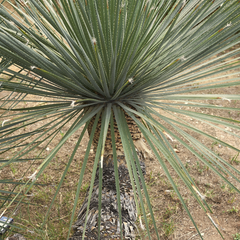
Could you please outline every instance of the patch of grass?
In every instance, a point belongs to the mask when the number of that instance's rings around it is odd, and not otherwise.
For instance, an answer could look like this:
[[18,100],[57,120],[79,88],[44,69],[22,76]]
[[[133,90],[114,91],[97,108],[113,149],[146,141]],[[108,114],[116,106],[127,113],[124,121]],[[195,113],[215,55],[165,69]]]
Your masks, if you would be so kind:
[[236,213],[240,210],[238,208],[233,206],[232,208],[227,211],[227,212],[233,214],[231,213]]
[[52,194],[51,192],[44,194],[44,192],[41,188],[37,193],[34,199],[34,205],[28,204],[20,208],[18,214],[14,218],[14,224],[17,228],[12,227],[2,240],[8,236],[12,236],[16,232],[28,237],[27,240],[33,240],[37,239],[48,240],[65,240],[69,229],[69,223],[71,215],[71,211],[72,207],[69,203],[72,192],[68,193],[64,192],[66,196],[64,197],[57,198],[53,206],[53,211],[49,216],[45,224],[43,226],[42,224],[49,206],[45,205],[48,204],[50,200],[48,196]]
[[215,140],[211,145],[211,149],[215,148],[213,147],[215,146],[219,145],[218,144],[217,140],[216,142]]
[[233,187],[229,186],[228,187],[228,192],[231,193],[236,193],[236,191]]
[[197,161],[196,165],[197,163],[197,170],[200,175],[206,170],[207,170],[207,166],[203,165],[198,161]]
[[156,183],[153,173],[153,171],[151,171],[149,175],[149,186],[151,186],[155,184]]
[[166,220],[162,223],[163,229],[165,236],[167,236],[167,237],[171,235],[171,233],[172,235],[175,229],[175,225],[172,219],[170,221],[166,221]]
[[14,175],[16,174],[17,170],[13,162],[12,164],[11,162],[10,166],[11,170]]
[[206,196],[207,197],[211,199],[215,196],[214,191],[215,190],[207,190],[205,194]]
[[233,197],[228,200],[227,203],[229,204],[233,204],[234,203],[236,199],[234,195]]
[[165,210],[165,211],[163,215],[163,217],[165,220],[169,218],[175,213],[176,213],[177,207],[178,204],[174,204],[176,205],[168,206]]
[[89,183],[85,183],[87,184],[83,185],[80,191],[81,192],[82,192],[86,193],[88,189],[89,185]]
[[185,168],[189,171],[190,171],[190,167],[188,161],[185,165]]
[[225,190],[226,188],[226,184],[224,183],[222,183],[220,187],[221,187],[221,189]]
[[237,234],[233,235],[233,239],[236,240],[240,240],[240,233],[235,233]]
[[60,130],[60,134],[63,139],[64,134],[65,133]]
[[237,159],[239,155],[239,153],[237,154],[230,160],[231,164],[234,164],[239,165],[240,161],[238,160]]

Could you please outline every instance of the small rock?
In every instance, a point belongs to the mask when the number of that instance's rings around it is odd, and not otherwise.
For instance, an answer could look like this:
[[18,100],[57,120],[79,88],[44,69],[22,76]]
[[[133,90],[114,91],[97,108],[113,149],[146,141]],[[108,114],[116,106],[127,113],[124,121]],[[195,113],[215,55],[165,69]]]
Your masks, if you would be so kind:
[[171,190],[165,190],[165,193],[171,193],[173,191]]
[[218,147],[221,148],[222,147],[219,143]]
[[18,234],[14,234],[13,236],[7,238],[6,240],[26,240],[26,238],[25,238],[20,234],[16,233]]

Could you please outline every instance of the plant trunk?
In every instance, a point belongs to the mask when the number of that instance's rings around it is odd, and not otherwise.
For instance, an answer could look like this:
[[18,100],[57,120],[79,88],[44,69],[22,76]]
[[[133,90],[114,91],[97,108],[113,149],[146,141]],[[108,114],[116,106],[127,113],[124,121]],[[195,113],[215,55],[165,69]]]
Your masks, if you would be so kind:
[[[118,211],[117,194],[116,189],[114,167],[113,163],[111,139],[111,133],[109,127],[105,147],[105,152],[103,168],[102,193],[101,219],[100,228],[100,239],[121,239],[120,224]],[[120,197],[122,221],[123,239],[135,239],[136,231],[137,210],[134,198],[134,195],[127,167],[120,136],[116,122],[114,125],[118,165],[118,169],[120,189]],[[97,170],[92,194],[90,202],[90,206],[88,214],[85,235],[84,239],[98,239],[98,215],[99,181],[99,171]],[[77,220],[73,227],[74,229],[74,235],[68,240],[78,240],[82,239],[83,231],[85,222],[89,192],[88,192],[78,215]],[[129,116],[125,114],[128,125],[133,139],[135,143],[141,141],[141,132],[135,123]],[[94,149],[96,150],[101,128],[101,120],[99,120],[93,142]],[[141,150],[136,150],[143,174],[145,174],[144,156]],[[90,135],[95,118],[93,118],[88,127],[88,133]]]
[[[130,116],[126,113],[125,112],[125,117],[134,143],[140,141],[142,138],[142,134],[140,130],[136,124]],[[116,150],[119,156],[123,154],[123,148],[119,131],[117,125],[115,118],[114,120],[114,132],[115,136]],[[110,127],[109,127],[106,139],[105,148],[105,155],[112,154],[112,143],[111,132]],[[95,153],[98,145],[98,140],[100,136],[101,128],[101,118],[100,118],[96,128],[93,140],[93,144]],[[88,130],[89,136],[90,136],[95,119],[95,117],[93,117],[88,126]],[[135,116],[136,117],[141,121],[141,117]]]

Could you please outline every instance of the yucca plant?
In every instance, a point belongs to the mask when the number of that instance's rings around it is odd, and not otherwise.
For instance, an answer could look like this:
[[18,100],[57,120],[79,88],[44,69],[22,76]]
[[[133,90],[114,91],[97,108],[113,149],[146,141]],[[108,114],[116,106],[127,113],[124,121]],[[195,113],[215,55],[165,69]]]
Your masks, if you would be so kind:
[[[211,210],[181,160],[175,152],[171,141],[174,139],[187,149],[211,170],[239,193],[228,177],[240,182],[239,171],[190,134],[197,133],[239,152],[235,147],[208,134],[186,120],[185,116],[195,119],[239,138],[237,134],[225,129],[226,127],[239,130],[239,121],[215,115],[202,113],[200,108],[239,111],[239,108],[217,106],[214,101],[223,101],[240,100],[240,95],[217,95],[209,93],[212,89],[239,85],[239,56],[240,50],[226,51],[240,42],[240,1],[212,0],[150,0],[55,0],[15,0],[13,1],[2,1],[0,11],[0,30],[1,116],[2,121],[0,142],[2,155],[0,172],[13,162],[30,161],[28,154],[39,146],[47,146],[66,124],[71,123],[69,129],[45,159],[39,155],[34,158],[41,164],[30,174],[26,173],[30,181],[14,183],[25,187],[13,192],[0,190],[3,202],[1,206],[2,214],[9,212],[10,206],[18,206],[67,140],[74,134],[78,133],[78,140],[72,148],[70,156],[65,159],[66,166],[46,214],[45,222],[86,131],[90,134],[77,185],[76,196],[69,229],[68,238],[74,221],[78,199],[92,143],[95,151],[95,158],[89,191],[76,224],[76,232],[72,239],[90,239],[130,238],[134,238],[135,220],[142,215],[143,220],[139,225],[145,225],[149,240],[153,235],[159,238],[156,223],[144,180],[144,166],[143,162],[146,152],[153,155],[158,167],[162,167],[173,188],[197,230],[198,229],[169,171],[169,165],[193,195],[216,228],[218,227],[211,217]],[[108,199],[114,207],[115,215],[104,216]],[[155,233],[150,232],[147,216],[150,213]],[[184,109],[186,103],[196,110]],[[2,185],[10,182],[5,179],[0,179]],[[24,107],[23,102],[31,103],[31,107]],[[113,223],[114,227],[110,232],[109,228],[108,223]],[[15,148],[20,149],[14,154],[10,153]],[[152,149],[149,153],[147,145]]]

